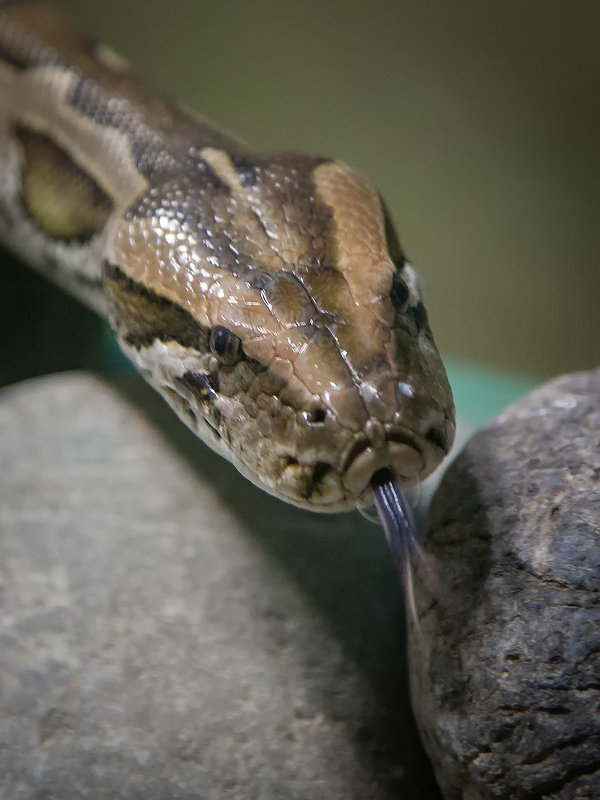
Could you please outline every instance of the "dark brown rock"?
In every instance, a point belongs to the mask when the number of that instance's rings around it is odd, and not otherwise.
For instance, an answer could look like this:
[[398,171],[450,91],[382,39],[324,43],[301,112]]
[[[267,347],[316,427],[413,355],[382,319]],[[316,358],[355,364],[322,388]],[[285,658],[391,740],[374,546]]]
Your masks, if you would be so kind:
[[491,798],[567,800],[600,797],[600,371],[564,376],[536,390],[476,434],[446,474],[433,502],[426,549],[435,557],[435,578],[420,577],[416,586],[420,625],[411,632],[410,656],[413,706],[439,781],[447,800]]

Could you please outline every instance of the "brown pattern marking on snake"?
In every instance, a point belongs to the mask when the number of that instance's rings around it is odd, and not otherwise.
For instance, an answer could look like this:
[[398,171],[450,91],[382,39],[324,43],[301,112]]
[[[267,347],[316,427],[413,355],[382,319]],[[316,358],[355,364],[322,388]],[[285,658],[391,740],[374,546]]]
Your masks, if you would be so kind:
[[131,276],[190,311],[204,325],[225,325],[241,338],[246,351],[263,364],[290,363],[295,376],[312,395],[320,395],[340,419],[365,419],[364,404],[371,414],[385,421],[395,408],[395,374],[390,368],[392,347],[390,322],[394,317],[390,297],[394,267],[387,250],[384,218],[379,196],[366,179],[343,164],[297,156],[257,157],[252,182],[239,180],[237,167],[225,152],[203,150],[203,155],[217,181],[200,172],[154,188],[130,213],[115,242],[114,260]]
[[32,35],[24,29],[23,23],[28,24],[28,19],[35,19],[37,23],[45,18],[46,12],[43,7],[31,2],[5,2],[0,5],[0,12],[3,18],[2,33],[0,39],[0,59],[19,69],[26,69],[32,66],[44,64],[51,65],[61,64],[65,62],[54,49],[46,45],[41,38]]
[[[211,293],[225,295],[239,285],[249,305],[239,301],[228,324],[241,339],[252,337],[253,326],[259,333],[248,345],[260,349],[259,360],[269,361],[265,348],[274,344],[266,334],[269,329],[275,337],[287,329],[292,350],[300,351],[315,335],[315,330],[329,331],[330,344],[320,334],[318,346],[328,366],[340,360],[340,350],[346,355],[346,369],[357,378],[390,365],[386,349],[391,344],[387,323],[393,314],[389,298],[394,267],[387,252],[383,215],[378,195],[368,182],[347,166],[299,156],[257,157],[252,167],[246,157],[242,181],[240,168],[226,152],[206,148],[200,153],[220,182],[212,181],[200,172],[154,189],[129,214],[127,230],[121,229],[117,243],[126,272],[144,275],[141,279],[168,291],[185,307],[191,303],[207,325],[211,315],[208,300],[197,297],[211,287]],[[157,246],[158,259],[149,258],[146,244],[152,238]],[[348,234],[349,245],[340,251],[340,238]],[[195,269],[202,273],[199,281],[189,279]],[[181,237],[179,247],[165,240]],[[343,374],[341,367],[334,369],[339,380]],[[360,302],[362,297],[372,298],[368,305]],[[377,293],[374,302],[370,281]],[[239,282],[227,280],[226,272]],[[200,257],[199,265],[189,260]]]
[[[202,119],[183,110],[151,90],[127,69],[126,62],[115,54],[105,57],[109,50],[83,34],[66,18],[50,6],[30,0],[25,0],[0,11],[4,18],[0,36],[0,57],[20,68],[55,65],[74,70],[81,76],[76,83],[71,99],[72,106],[85,116],[101,125],[110,126],[128,135],[138,156],[138,166],[146,176],[160,166],[160,154],[165,152],[185,154],[200,142],[202,146],[226,147],[231,152],[243,152],[244,148],[238,141]],[[158,143],[165,137],[170,141],[166,149]]]
[[[259,158],[252,186],[238,185],[222,155],[206,154],[221,183],[210,182],[200,173],[152,188],[116,232],[111,260],[121,265],[126,274],[186,309],[204,326],[223,325],[240,337],[246,353],[287,380],[286,401],[295,405],[321,394],[336,416],[354,428],[363,422],[365,412],[339,348],[326,326],[345,309],[350,311],[353,304],[342,276],[324,264],[321,277],[314,277],[327,257],[327,241],[332,212],[316,203],[310,191],[313,168],[323,160],[283,157],[268,164]],[[317,307],[311,296],[311,281],[322,306],[335,282],[337,290],[331,310]],[[262,219],[255,211],[256,204],[269,201],[274,219]],[[285,179],[290,162],[296,164],[290,181]]]
[[75,240],[81,242],[87,241],[104,227],[113,208],[112,200],[93,179],[75,163],[68,153],[46,135],[20,125],[15,127],[14,134],[22,148],[22,202],[28,213],[42,231],[52,238],[58,240]]
[[272,285],[266,290],[273,303],[271,307],[263,300],[264,292],[241,281],[229,271],[211,263],[212,252],[183,232],[170,243],[167,238],[170,232],[167,218],[163,229],[156,218],[133,218],[120,228],[113,251],[115,262],[121,265],[125,274],[155,293],[183,309],[206,328],[221,324],[240,338],[246,356],[269,367],[270,372],[284,380],[287,386],[279,393],[284,403],[301,408],[314,396],[322,395],[339,418],[356,427],[365,415],[357,400],[354,387],[333,339],[325,330],[295,320],[287,325],[283,320],[289,313],[289,309],[280,305],[289,302],[290,295],[285,286],[290,277],[284,273],[274,274]]
[[[210,207],[196,211],[198,228],[210,224],[211,244],[215,250],[215,256],[222,268],[233,270],[240,277],[257,286],[265,279],[265,272],[272,273],[284,271],[299,277],[305,269],[325,265],[327,256],[326,242],[331,218],[331,212],[315,200],[312,181],[313,170],[325,159],[290,155],[244,157],[234,156],[215,148],[204,148],[200,154],[229,189],[228,193],[213,195]],[[207,219],[212,210],[214,219]]]

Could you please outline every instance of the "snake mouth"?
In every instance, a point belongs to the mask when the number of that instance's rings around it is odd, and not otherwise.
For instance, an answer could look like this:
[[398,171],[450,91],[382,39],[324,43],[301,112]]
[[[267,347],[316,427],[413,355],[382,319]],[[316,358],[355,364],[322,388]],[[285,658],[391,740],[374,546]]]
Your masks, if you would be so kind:
[[359,502],[371,494],[370,484],[374,474],[382,469],[390,468],[404,488],[416,484],[425,466],[425,458],[417,438],[409,432],[394,430],[385,432],[384,437],[376,442],[363,435],[352,444],[344,456],[341,469],[344,489]]
[[385,430],[384,426],[378,423],[368,427],[366,432],[348,444],[337,464],[331,462],[317,461],[302,463],[293,455],[284,456],[274,493],[299,506],[309,508],[315,511],[332,511],[349,510],[357,506],[370,506],[373,502],[373,479],[375,474],[385,470],[393,474],[402,489],[408,488],[421,480],[427,461],[427,443],[409,430],[399,430],[397,426],[390,430]]

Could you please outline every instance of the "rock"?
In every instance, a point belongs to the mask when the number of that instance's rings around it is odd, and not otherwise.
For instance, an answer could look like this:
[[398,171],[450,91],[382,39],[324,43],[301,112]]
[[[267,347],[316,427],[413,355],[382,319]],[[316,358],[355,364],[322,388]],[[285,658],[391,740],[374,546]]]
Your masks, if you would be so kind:
[[475,435],[446,474],[433,502],[426,548],[434,556],[435,576],[422,575],[416,585],[419,621],[410,634],[410,662],[413,708],[446,800],[495,798],[564,800],[600,798],[600,371],[561,377],[528,395]]
[[343,799],[440,798],[431,769],[420,746],[409,703],[402,634],[403,613],[398,584],[381,531],[356,515],[317,515],[293,509],[253,487],[185,430],[151,390],[135,379],[126,392],[84,374],[66,374],[19,384],[0,393],[0,797],[7,800],[45,800],[52,798],[115,800]]

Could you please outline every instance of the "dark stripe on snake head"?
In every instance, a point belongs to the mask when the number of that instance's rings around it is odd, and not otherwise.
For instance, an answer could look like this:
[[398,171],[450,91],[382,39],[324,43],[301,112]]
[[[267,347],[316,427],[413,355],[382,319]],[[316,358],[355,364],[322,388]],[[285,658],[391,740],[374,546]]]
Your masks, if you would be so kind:
[[202,373],[187,371],[176,381],[179,385],[204,403],[210,403],[216,396],[219,390],[219,378],[218,373]]
[[212,430],[220,436],[219,429],[222,418],[221,413],[214,403],[218,399],[219,379],[218,373],[200,373],[188,371],[180,377],[175,379],[175,383],[178,392],[189,404],[188,414],[191,410],[197,420],[198,416],[192,409],[200,409],[204,421],[209,424]]
[[222,415],[215,402],[218,398],[219,384],[219,378],[218,373],[198,373],[187,371],[182,377],[174,379],[178,392],[191,404],[187,413],[193,413],[198,423],[198,416],[192,409],[197,408],[201,410],[201,417],[205,424],[211,429],[212,433],[218,440],[221,436],[220,428],[222,421]]
[[252,160],[246,156],[235,154],[231,156],[231,160],[239,176],[241,183],[244,188],[248,188],[256,185],[259,173],[259,168],[255,159]]
[[392,279],[391,300],[396,314],[401,314],[406,311],[410,298],[410,291],[408,286],[398,272],[395,272]]
[[398,271],[402,270],[406,262],[404,254],[401,247],[397,233],[386,203],[380,198],[383,214],[385,236],[389,255],[395,266]]
[[429,326],[427,312],[423,304],[420,300],[417,305],[412,307],[412,311],[416,327],[418,333],[422,332],[431,338],[431,332]]
[[107,264],[105,268],[105,284],[107,293],[116,314],[118,332],[130,346],[138,348],[150,346],[155,340],[166,342],[174,341],[185,347],[191,347],[203,353],[209,353],[209,344],[210,328],[203,326],[189,313],[172,301],[160,296],[126,275],[117,265]]

